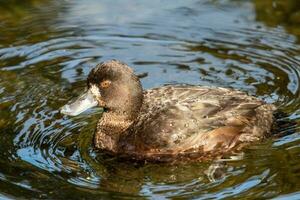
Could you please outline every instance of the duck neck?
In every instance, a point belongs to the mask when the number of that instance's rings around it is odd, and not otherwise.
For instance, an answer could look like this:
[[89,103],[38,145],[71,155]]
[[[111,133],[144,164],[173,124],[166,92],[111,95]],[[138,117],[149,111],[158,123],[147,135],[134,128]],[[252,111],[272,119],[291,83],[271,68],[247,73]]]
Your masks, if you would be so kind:
[[133,122],[132,120],[131,120],[126,116],[111,112],[108,112],[103,114],[97,125],[96,134],[95,132],[94,140],[96,148],[109,151],[115,153],[118,151],[118,143],[120,135],[126,131]]

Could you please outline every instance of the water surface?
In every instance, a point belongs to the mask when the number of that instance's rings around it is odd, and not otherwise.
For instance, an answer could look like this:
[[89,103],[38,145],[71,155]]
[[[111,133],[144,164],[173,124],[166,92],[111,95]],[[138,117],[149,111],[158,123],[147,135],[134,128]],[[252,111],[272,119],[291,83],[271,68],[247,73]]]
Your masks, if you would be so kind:
[[299,44],[300,32],[300,5],[297,0],[279,1],[264,0],[244,1],[229,0],[173,1],[98,1],[94,0],[80,1],[32,0],[23,2],[10,0],[0,2],[0,188],[0,199],[31,198],[60,199],[93,199],[97,198],[152,199],[178,198],[183,199],[222,199],[261,198],[300,199],[300,131],[298,125],[287,127],[281,131],[289,134],[280,138],[273,138],[251,146],[224,162],[216,162],[169,164],[144,164],[118,161],[95,152],[91,144],[93,131],[102,110],[94,109],[77,117],[62,116],[57,110],[70,99],[80,94],[84,88],[87,74],[95,64],[110,59],[119,59],[132,66],[137,74],[143,74],[142,82],[144,89],[170,84],[183,83],[187,84],[219,86],[239,89],[276,105],[287,114],[279,120],[289,120],[296,123],[300,122],[300,48]]

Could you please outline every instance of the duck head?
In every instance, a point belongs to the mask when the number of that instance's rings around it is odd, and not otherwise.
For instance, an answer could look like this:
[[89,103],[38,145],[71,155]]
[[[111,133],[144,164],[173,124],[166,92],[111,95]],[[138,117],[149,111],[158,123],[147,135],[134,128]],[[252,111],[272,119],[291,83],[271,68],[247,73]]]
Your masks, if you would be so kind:
[[143,99],[143,93],[141,84],[138,77],[134,74],[132,69],[125,64],[119,61],[115,60],[111,60],[97,65],[96,67],[92,69],[88,76],[87,81],[87,91],[78,98],[73,102],[62,107],[61,109],[61,113],[68,115],[74,116],[79,114],[92,107],[99,106],[105,109],[103,111],[116,115],[121,116],[126,119],[131,121],[135,119],[137,116],[141,107]]

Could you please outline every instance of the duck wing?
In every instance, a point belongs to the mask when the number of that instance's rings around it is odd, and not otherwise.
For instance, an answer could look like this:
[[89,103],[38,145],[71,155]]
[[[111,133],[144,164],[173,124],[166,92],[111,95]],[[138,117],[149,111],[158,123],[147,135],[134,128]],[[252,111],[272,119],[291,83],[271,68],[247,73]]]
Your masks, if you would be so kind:
[[186,151],[203,149],[205,151],[210,151],[214,149],[218,146],[224,148],[231,148],[239,141],[248,141],[255,140],[260,138],[269,131],[273,120],[272,113],[274,109],[273,105],[267,104],[256,98],[248,95],[242,92],[230,89],[193,86],[166,86],[145,91],[144,96],[144,102],[139,117],[131,128],[130,133],[133,141],[136,148],[142,151],[148,151],[171,152],[175,154]]

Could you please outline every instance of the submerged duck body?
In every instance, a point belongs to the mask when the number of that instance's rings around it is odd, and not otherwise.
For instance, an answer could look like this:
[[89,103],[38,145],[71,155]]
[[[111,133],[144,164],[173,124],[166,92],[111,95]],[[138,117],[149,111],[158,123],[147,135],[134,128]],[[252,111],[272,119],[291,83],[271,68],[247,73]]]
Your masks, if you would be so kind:
[[274,121],[273,113],[276,108],[273,104],[268,104],[254,97],[233,89],[178,85],[161,87],[143,91],[139,79],[126,64],[114,60],[100,64],[90,72],[88,79],[88,92],[78,101],[70,105],[63,107],[62,112],[71,115],[80,113],[88,107],[97,105],[106,109],[98,123],[94,137],[94,143],[96,148],[115,154],[127,156],[138,159],[169,161],[178,158],[182,159],[187,158],[202,159],[212,155],[220,155],[237,148],[243,144],[261,140],[269,135]]

